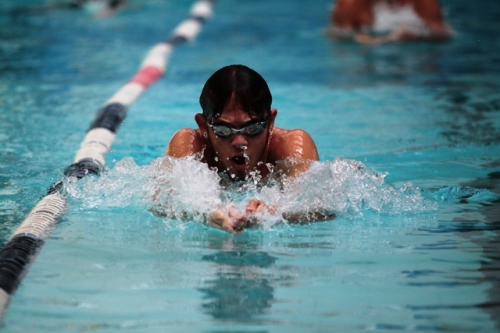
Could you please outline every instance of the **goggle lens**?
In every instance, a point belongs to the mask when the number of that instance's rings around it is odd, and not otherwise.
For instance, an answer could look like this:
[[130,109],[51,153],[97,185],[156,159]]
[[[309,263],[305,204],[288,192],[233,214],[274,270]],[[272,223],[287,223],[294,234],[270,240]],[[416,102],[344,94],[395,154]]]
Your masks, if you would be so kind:
[[226,138],[234,134],[241,133],[246,134],[251,136],[256,135],[260,133],[265,129],[267,125],[267,120],[262,122],[253,123],[249,125],[238,130],[226,125],[209,125],[212,129],[215,135]]

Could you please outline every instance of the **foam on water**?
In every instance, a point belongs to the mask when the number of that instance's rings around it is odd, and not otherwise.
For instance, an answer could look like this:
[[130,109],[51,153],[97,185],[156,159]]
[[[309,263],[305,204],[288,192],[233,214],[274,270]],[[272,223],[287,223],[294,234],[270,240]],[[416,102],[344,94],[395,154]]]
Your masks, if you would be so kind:
[[263,181],[258,173],[252,173],[246,181],[237,183],[209,168],[195,157],[177,159],[169,157],[161,157],[144,166],[138,166],[132,158],[127,157],[117,163],[114,168],[104,171],[100,177],[88,177],[79,181],[73,178],[65,179],[65,188],[69,197],[81,202],[81,209],[121,207],[132,205],[138,205],[150,210],[157,215],[187,220],[202,221],[204,216],[218,207],[233,205],[243,210],[250,199],[256,198],[279,208],[276,214],[263,213],[258,217],[264,227],[270,227],[279,222],[286,222],[281,217],[283,212],[321,212],[327,214],[334,214],[338,217],[355,218],[362,217],[367,210],[382,214],[420,213],[436,210],[437,203],[424,197],[419,189],[408,183],[397,189],[384,181],[386,175],[369,168],[359,161],[338,158],[332,161],[313,162],[308,170],[295,179],[290,179],[275,173]]

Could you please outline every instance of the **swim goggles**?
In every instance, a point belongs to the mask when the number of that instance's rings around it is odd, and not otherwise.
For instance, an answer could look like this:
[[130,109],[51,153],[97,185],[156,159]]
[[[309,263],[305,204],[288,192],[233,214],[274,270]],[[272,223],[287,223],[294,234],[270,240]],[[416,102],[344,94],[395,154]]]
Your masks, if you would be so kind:
[[266,127],[268,123],[268,120],[265,121],[257,122],[248,125],[240,129],[236,129],[232,127],[224,125],[214,125],[210,124],[208,125],[212,130],[216,136],[219,136],[225,138],[238,133],[246,134],[252,136],[256,135],[262,132]]

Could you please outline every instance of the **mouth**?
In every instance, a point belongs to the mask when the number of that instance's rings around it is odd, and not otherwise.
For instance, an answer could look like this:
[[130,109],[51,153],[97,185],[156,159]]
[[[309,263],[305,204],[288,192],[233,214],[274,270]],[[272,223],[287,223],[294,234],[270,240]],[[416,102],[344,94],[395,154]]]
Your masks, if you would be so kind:
[[236,156],[231,159],[235,168],[239,170],[243,170],[246,169],[248,162],[248,158],[244,156]]

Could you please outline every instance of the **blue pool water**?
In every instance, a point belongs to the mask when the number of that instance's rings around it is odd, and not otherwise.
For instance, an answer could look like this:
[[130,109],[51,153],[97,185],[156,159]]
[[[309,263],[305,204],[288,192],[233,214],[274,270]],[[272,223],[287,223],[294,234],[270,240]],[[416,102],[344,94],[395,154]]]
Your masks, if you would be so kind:
[[[12,300],[1,328],[2,332],[356,332],[364,331],[493,332],[500,331],[499,234],[500,165],[499,24],[500,7],[495,0],[477,2],[442,0],[445,13],[457,34],[454,40],[444,44],[422,43],[369,47],[327,40],[322,30],[327,24],[331,1],[220,1],[215,5],[215,15],[195,41],[174,51],[167,76],[154,85],[133,105],[107,158],[109,170],[98,178],[89,178],[77,184],[68,183],[69,209],[37,257]],[[3,244],[72,160],[98,108],[133,75],[149,48],[166,37],[188,13],[192,1],[130,1],[130,7],[109,19],[95,19],[86,11],[49,8],[55,1],[3,1],[0,5],[0,237]],[[186,172],[197,165],[187,160],[167,180],[181,182],[170,200],[182,208],[212,204],[224,196],[241,204],[246,196],[257,195],[291,206],[313,205],[318,196],[340,217],[330,222],[300,225],[277,224],[265,219],[264,226],[235,236],[206,228],[195,219],[183,221],[155,218],[150,212],[150,176],[161,173],[157,166],[171,136],[179,127],[193,127],[201,86],[215,70],[230,63],[243,63],[259,71],[268,80],[278,112],[277,125],[286,128],[304,127],[315,140],[322,160],[305,178],[307,186],[282,193],[273,188],[242,195],[223,191],[203,170]]]

